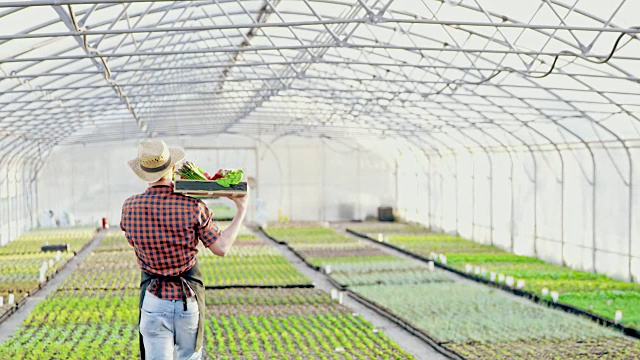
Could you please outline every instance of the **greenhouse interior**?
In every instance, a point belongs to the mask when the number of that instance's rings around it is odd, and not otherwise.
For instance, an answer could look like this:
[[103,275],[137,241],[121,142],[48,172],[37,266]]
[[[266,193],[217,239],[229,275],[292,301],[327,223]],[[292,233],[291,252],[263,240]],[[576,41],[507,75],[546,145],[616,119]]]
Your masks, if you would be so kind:
[[1,0],[0,5],[0,359],[640,359],[640,3],[636,0],[193,0],[189,1],[87,0]]

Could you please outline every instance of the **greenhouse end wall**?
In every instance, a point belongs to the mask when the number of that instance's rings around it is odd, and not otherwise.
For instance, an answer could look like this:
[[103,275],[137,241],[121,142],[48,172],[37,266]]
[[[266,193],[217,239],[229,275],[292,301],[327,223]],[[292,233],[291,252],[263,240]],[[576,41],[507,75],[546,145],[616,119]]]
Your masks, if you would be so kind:
[[[283,219],[296,220],[327,221],[361,219],[375,215],[378,206],[392,206],[396,203],[395,194],[395,165],[393,161],[371,151],[351,147],[337,142],[292,137],[274,141],[270,139],[256,140],[240,136],[219,136],[215,137],[163,139],[170,145],[183,146],[187,152],[187,159],[195,161],[204,168],[210,169],[216,167],[243,168],[249,176],[257,178],[257,187],[253,189],[248,220],[262,222]],[[144,191],[146,185],[135,178],[126,162],[136,156],[136,142],[125,143],[63,146],[56,148],[41,170],[38,179],[39,207],[41,213],[51,209],[56,215],[68,211],[81,223],[98,225],[102,217],[107,217],[111,224],[117,224],[120,218],[121,205],[128,196]]]
[[563,264],[571,268],[607,274],[615,278],[640,282],[640,208],[639,167],[630,168],[631,163],[640,159],[640,149],[631,149],[632,160],[625,163],[621,149],[599,147],[590,149],[576,147],[552,151],[530,151],[490,152],[479,151],[436,153],[414,151],[405,153],[398,161],[398,211],[405,219],[426,225],[434,230],[455,234],[481,243],[494,245],[517,254],[535,256],[555,264]]

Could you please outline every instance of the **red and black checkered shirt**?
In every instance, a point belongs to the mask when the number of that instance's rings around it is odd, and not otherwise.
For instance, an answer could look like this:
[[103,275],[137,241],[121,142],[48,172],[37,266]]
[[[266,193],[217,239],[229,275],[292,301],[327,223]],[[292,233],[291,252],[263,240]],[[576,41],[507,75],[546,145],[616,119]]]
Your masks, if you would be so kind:
[[[173,187],[167,186],[154,186],[147,189],[144,193],[132,196],[125,201],[122,209],[121,228],[124,232],[130,244],[134,247],[140,268],[151,274],[162,276],[176,276],[188,270],[195,265],[197,253],[198,238],[207,247],[211,246],[222,233],[213,220],[213,213],[201,200],[188,197],[173,192]],[[155,281],[147,288],[151,293],[162,299],[175,300],[181,300],[182,289],[180,283],[164,281]],[[190,297],[192,292],[188,290]]]

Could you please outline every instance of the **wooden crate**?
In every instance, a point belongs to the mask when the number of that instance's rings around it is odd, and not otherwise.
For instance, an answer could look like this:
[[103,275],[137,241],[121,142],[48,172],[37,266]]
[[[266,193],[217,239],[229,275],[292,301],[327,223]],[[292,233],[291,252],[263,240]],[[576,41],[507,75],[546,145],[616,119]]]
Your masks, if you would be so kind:
[[236,185],[232,185],[227,188],[221,186],[214,181],[188,180],[175,180],[174,192],[183,194],[187,196],[202,198],[207,198],[224,197],[236,195],[243,195],[247,193],[247,182],[241,182]]

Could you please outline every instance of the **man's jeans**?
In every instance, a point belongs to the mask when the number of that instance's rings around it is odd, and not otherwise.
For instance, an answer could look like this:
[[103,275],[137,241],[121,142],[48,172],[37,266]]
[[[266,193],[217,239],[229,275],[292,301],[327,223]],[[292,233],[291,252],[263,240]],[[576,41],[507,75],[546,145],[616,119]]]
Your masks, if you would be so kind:
[[166,300],[161,299],[146,291],[142,307],[140,325],[140,331],[143,337],[146,359],[151,360],[174,360],[174,349],[178,360],[200,360],[202,356],[202,349],[198,353],[194,353],[198,327],[199,317],[198,303],[194,297],[188,299],[188,310],[184,312],[184,305],[182,301]]

